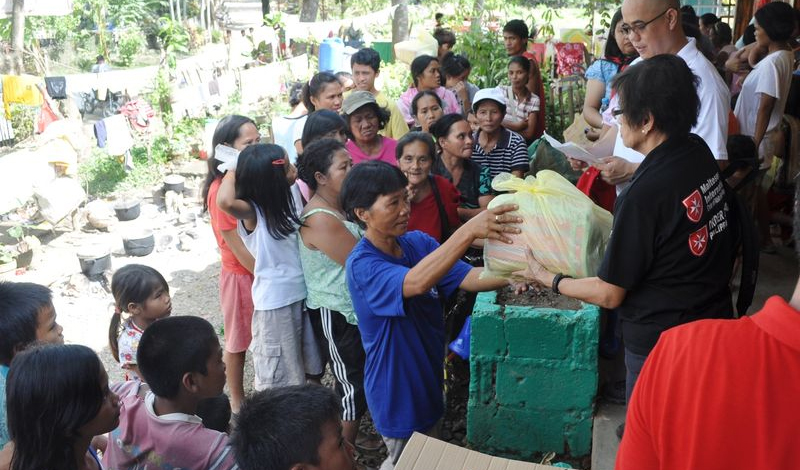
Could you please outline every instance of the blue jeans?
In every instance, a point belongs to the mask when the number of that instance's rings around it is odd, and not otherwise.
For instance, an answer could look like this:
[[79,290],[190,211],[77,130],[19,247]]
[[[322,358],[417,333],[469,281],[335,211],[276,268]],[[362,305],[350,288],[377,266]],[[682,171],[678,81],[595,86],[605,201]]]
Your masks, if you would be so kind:
[[647,356],[640,355],[633,353],[627,348],[625,348],[625,355],[624,359],[626,370],[626,403],[629,403],[634,387]]

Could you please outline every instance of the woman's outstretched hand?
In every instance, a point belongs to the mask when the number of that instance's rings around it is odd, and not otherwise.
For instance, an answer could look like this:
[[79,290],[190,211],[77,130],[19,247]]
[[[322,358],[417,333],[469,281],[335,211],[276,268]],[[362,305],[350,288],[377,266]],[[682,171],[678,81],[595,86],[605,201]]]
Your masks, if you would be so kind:
[[485,210],[465,223],[462,229],[468,230],[473,239],[492,239],[511,244],[512,240],[506,235],[510,234],[518,234],[522,231],[514,225],[522,223],[522,218],[508,213],[518,210],[517,204],[504,204],[494,208]]
[[526,256],[528,267],[524,270],[514,272],[513,275],[516,279],[524,279],[533,284],[540,287],[548,288],[552,285],[554,274],[548,271],[534,256],[529,247],[526,251]]

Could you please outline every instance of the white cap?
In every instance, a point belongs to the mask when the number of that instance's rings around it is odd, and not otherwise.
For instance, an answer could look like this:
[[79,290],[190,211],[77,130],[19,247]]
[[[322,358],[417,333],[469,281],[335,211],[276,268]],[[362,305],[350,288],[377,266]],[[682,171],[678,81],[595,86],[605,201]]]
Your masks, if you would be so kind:
[[506,108],[506,100],[504,95],[502,91],[498,88],[486,88],[478,91],[475,95],[473,99],[472,107],[473,111],[477,112],[479,102],[487,99],[492,100],[500,104],[502,108]]

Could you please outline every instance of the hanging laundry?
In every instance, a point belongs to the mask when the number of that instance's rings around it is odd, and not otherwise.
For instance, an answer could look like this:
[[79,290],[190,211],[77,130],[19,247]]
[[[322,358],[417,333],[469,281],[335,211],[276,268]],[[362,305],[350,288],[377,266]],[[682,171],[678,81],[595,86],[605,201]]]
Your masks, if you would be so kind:
[[104,148],[106,144],[107,137],[107,133],[104,119],[99,121],[95,122],[94,127],[94,134],[97,140],[97,146],[100,148]]
[[62,76],[56,77],[44,77],[47,92],[52,99],[60,100],[61,99],[66,99],[67,95],[66,90],[66,79]]
[[3,103],[7,120],[11,118],[10,107],[12,103],[34,106],[40,106],[43,101],[42,92],[36,87],[41,78],[28,75],[6,75],[2,77],[3,93]]
[[116,156],[123,155],[133,146],[134,142],[130,132],[127,118],[120,114],[118,114],[104,119],[107,139],[106,140],[106,150],[109,155]]

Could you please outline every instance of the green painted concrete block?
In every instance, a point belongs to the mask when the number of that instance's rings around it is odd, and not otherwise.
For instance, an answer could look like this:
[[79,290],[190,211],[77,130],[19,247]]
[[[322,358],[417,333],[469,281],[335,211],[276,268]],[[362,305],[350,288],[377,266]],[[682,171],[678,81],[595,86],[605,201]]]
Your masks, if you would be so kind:
[[508,407],[553,410],[590,409],[596,392],[598,379],[596,368],[583,367],[579,368],[568,362],[544,362],[535,360],[515,359],[510,358],[497,364],[495,384],[496,398],[498,404]]
[[587,455],[591,446],[591,421],[597,384],[597,351],[599,320],[599,308],[586,304],[578,312],[517,306],[498,306],[493,292],[478,295],[472,321],[470,369],[471,373],[467,423],[467,439],[476,449],[492,454],[527,460],[537,453],[546,451],[567,452],[574,456]]
[[515,306],[508,306],[504,312],[506,317],[505,326],[509,356],[523,358],[561,359],[566,357],[570,352],[570,345],[572,334],[575,324],[568,312],[552,309],[534,309]]
[[473,313],[471,325],[471,331],[477,331],[481,333],[477,335],[470,335],[470,354],[480,356],[489,356],[504,357],[507,352],[507,345],[504,330],[504,321],[499,312],[495,313],[488,313],[485,311],[481,314]]

